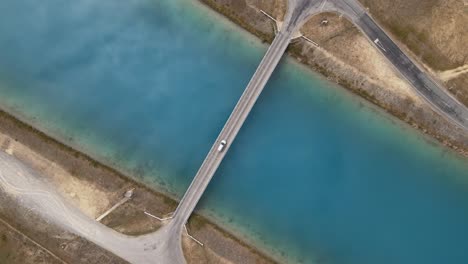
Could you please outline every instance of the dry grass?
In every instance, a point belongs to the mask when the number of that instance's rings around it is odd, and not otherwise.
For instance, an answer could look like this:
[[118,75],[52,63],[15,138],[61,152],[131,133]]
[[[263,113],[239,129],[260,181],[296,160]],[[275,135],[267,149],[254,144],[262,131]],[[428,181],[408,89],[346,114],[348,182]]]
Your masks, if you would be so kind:
[[[319,44],[324,49],[338,59],[353,68],[357,75],[361,75],[366,76],[369,81],[377,84],[389,92],[396,93],[405,98],[409,98],[414,102],[421,102],[407,82],[402,79],[399,75],[380,53],[376,50],[351,22],[344,18],[340,18],[337,14],[331,13],[324,13],[312,17],[302,28],[302,33]],[[328,24],[325,26],[320,23],[324,19],[328,20]]]
[[[402,43],[421,61],[434,72],[438,72],[450,70],[468,64],[468,6],[464,0],[396,0],[392,1],[382,0],[360,0],[365,6],[369,7],[370,11],[374,18],[382,24],[398,40]],[[445,83],[451,93],[457,97],[461,102],[468,106],[468,79],[465,74],[458,78],[448,81]]]
[[447,82],[447,86],[449,90],[450,91],[463,103],[467,106],[468,106],[468,74],[464,74]]
[[51,254],[26,236],[18,232],[12,227],[0,221],[0,264],[23,264],[27,263],[46,264],[63,264],[64,262]]
[[[274,17],[280,20],[283,20],[284,15],[285,11],[287,8],[287,0],[246,0],[246,2],[250,5],[265,11],[266,12],[270,14]],[[240,2],[244,2],[242,1],[237,1]]]
[[439,71],[447,70],[461,66],[468,62],[468,51],[467,47],[468,39],[468,7],[464,5],[463,0],[396,0],[392,1],[382,0],[360,0],[370,11],[374,18],[390,31],[399,41],[403,43],[417,56],[427,65],[433,69]]

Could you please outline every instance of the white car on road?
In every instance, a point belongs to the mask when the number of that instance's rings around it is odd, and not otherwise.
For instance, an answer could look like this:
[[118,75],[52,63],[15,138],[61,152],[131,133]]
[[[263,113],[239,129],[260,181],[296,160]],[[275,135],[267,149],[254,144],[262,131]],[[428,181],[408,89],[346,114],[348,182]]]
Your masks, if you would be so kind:
[[221,145],[219,145],[217,150],[219,151],[217,152],[222,152],[224,149],[227,143],[226,140],[222,140],[220,144]]

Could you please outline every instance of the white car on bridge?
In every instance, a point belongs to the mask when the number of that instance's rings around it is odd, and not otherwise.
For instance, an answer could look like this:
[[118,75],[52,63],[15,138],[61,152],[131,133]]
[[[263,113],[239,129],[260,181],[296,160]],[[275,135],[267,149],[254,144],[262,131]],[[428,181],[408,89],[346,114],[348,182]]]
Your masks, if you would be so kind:
[[224,149],[227,143],[226,140],[222,140],[220,144],[221,145],[219,145],[217,150],[219,151],[217,152],[222,152]]

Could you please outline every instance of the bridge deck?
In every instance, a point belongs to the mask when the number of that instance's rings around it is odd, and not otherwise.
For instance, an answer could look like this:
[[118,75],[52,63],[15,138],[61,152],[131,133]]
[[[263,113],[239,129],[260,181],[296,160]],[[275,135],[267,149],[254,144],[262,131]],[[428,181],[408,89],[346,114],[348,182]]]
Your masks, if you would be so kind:
[[[258,98],[285,51],[291,39],[291,34],[288,32],[280,32],[277,36],[267,52],[237,104],[228,120],[205,159],[186,193],[180,203],[174,215],[173,221],[182,226],[188,219],[226,154]],[[227,143],[222,151],[218,151],[218,147],[224,139]]]
[[[288,0],[289,5],[285,20],[280,31],[271,45],[228,120],[208,154],[187,191],[181,201],[171,221],[159,231],[149,236],[155,239],[155,247],[159,252],[159,263],[185,263],[181,246],[181,236],[184,225],[192,213],[234,140],[285,51],[293,35],[311,15],[326,11],[338,12],[344,14],[349,18],[371,39],[380,37],[382,44],[393,52],[384,55],[411,83],[420,94],[440,112],[444,113],[454,121],[466,127],[466,108],[460,106],[452,97],[448,95],[422,71],[416,71],[417,67],[412,62],[393,42],[367,15],[364,8],[355,0]],[[227,143],[222,151],[218,151],[218,147],[223,140]],[[375,43],[378,49],[382,47]]]

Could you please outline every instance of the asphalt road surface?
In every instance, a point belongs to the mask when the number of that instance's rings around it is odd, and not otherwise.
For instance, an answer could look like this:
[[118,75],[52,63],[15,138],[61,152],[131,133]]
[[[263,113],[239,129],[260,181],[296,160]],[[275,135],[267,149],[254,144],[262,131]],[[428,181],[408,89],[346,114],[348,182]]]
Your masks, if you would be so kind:
[[[411,61],[365,11],[363,7],[355,0],[289,0],[289,9],[282,27],[267,52],[204,161],[170,221],[155,233],[136,237],[127,236],[116,232],[86,216],[76,208],[68,203],[49,186],[39,181],[37,175],[14,158],[0,151],[0,188],[13,195],[21,196],[28,206],[40,212],[48,219],[89,240],[132,263],[185,264],[181,242],[182,232],[185,224],[195,208],[246,119],[288,46],[292,37],[308,18],[315,14],[328,11],[341,13],[348,17],[369,39],[376,47],[411,84],[414,89],[432,106],[434,110],[451,120],[464,130],[468,130],[468,109],[451,96],[427,74]],[[223,140],[227,143],[221,151],[218,149]]]
[[411,85],[416,92],[431,106],[433,110],[452,122],[468,134],[468,108],[456,99],[440,84],[435,81],[429,74],[424,71],[405,54],[386,33],[367,13],[365,8],[356,0],[324,0],[320,12],[328,11],[341,13],[350,19],[364,34],[381,53],[394,67]]
[[[170,242],[165,244],[168,250],[177,250],[172,255],[179,255],[177,263],[184,263],[180,239],[183,227],[192,213],[234,140],[250,112],[284,53],[292,37],[307,20],[311,16],[326,11],[339,12],[349,17],[410,83],[418,92],[435,110],[463,128],[468,129],[467,109],[433,81],[410,60],[373,20],[368,16],[364,8],[356,0],[289,0],[287,13],[281,29],[271,45],[232,113],[208,154],[180,203],[172,219],[164,228]],[[227,143],[221,152],[218,148],[222,142]]]
[[65,230],[80,236],[132,263],[161,263],[153,261],[163,254],[154,246],[155,235],[135,237],[127,236],[117,232],[103,225],[91,218],[83,214],[80,210],[59,194],[57,192],[54,187],[41,180],[41,176],[15,158],[0,150],[0,191],[15,198],[18,203],[18,208],[24,208],[20,210],[30,210],[38,214],[49,222],[61,227]]

